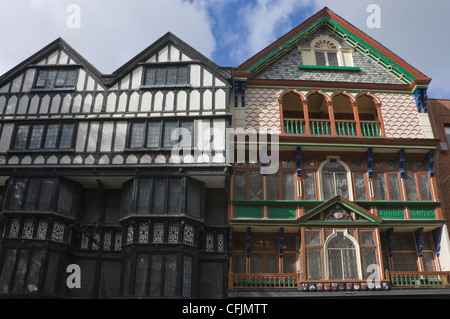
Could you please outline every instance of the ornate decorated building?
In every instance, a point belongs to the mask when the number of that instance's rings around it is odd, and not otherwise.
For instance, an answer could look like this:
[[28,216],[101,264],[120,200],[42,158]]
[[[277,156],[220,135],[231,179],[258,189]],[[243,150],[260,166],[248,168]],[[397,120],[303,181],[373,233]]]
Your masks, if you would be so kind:
[[[325,7],[316,14],[239,66],[233,74],[234,93],[233,124],[235,128],[275,132],[279,139],[279,149],[268,146],[270,152],[279,152],[279,168],[276,174],[265,174],[261,169],[270,164],[263,158],[234,164],[230,193],[229,214],[231,252],[228,287],[230,297],[303,297],[448,295],[450,264],[447,233],[433,164],[438,147],[438,140],[434,138],[427,112],[427,89],[430,79],[373,39]],[[244,143],[236,143],[236,150],[246,145],[249,159],[252,149],[258,148],[258,143],[249,139]]]
[[[208,130],[224,132],[229,123],[230,70],[221,68],[172,34],[168,33],[111,75],[103,75],[60,38],[4,75],[0,79],[0,187],[2,195],[0,257],[0,297],[118,298],[188,298],[203,297],[224,298],[226,290],[228,233],[226,216],[228,197],[229,164],[225,162],[225,135],[209,140]],[[77,288],[76,274],[69,265],[78,265],[81,273],[81,288]]]

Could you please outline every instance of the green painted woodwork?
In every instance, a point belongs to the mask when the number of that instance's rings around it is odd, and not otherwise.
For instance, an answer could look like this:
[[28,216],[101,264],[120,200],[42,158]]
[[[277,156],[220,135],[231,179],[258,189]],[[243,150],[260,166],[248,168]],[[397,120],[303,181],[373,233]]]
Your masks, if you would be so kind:
[[405,83],[410,84],[415,78],[412,74],[407,71],[382,54],[374,48],[358,37],[327,16],[324,16],[319,19],[301,31],[290,39],[286,41],[264,57],[245,70],[249,72],[254,73],[259,71],[289,50],[321,27],[323,26],[339,36],[346,42],[355,47],[355,49],[363,53]]
[[239,206],[234,208],[235,214],[234,213],[235,218],[255,218],[259,219],[262,218],[262,212],[261,207],[243,207]]
[[304,129],[304,122],[302,121],[290,120],[286,120],[285,123],[285,133],[288,134],[292,134],[301,135],[305,134]]
[[361,124],[361,128],[363,136],[368,137],[380,137],[381,135],[381,133],[380,124],[376,123],[372,123],[362,122]]
[[436,219],[435,212],[433,209],[411,209],[410,212],[411,219]]
[[269,208],[269,218],[272,219],[295,219],[296,217],[296,212],[295,208],[288,208],[276,207],[273,207]]
[[314,70],[333,71],[342,71],[359,72],[361,69],[358,67],[353,67],[333,66],[328,66],[308,65],[301,65],[300,64],[299,69],[310,70]]
[[379,212],[379,217],[383,219],[404,219],[404,211],[401,209],[380,209]]

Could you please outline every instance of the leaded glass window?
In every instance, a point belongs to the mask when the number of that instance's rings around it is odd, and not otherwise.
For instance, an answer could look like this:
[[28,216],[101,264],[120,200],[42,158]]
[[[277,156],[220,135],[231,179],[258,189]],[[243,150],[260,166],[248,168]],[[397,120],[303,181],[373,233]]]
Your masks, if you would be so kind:
[[24,125],[18,125],[14,138],[13,150],[38,149],[70,149],[73,145],[73,139],[75,127],[75,124],[71,123],[62,124],[59,123],[55,124],[46,124]]
[[160,67],[156,67],[150,66],[146,68],[144,83],[145,86],[162,86],[183,85],[187,85],[188,83],[187,75],[188,67],[180,65],[176,66]]
[[322,184],[321,182],[322,188],[323,200],[328,200],[336,196],[341,196],[345,198],[349,198],[349,188],[346,168],[340,163],[335,160],[331,160],[323,166],[321,172]]
[[399,179],[397,174],[388,174],[389,187],[390,195],[390,199],[393,200],[401,200],[401,196],[399,183]]
[[375,194],[377,200],[387,200],[386,183],[385,179],[385,175],[382,173],[373,173],[373,178]]
[[418,176],[422,200],[432,200],[431,190],[429,180],[428,175],[424,174],[419,174]]
[[408,201],[418,201],[419,199],[418,194],[415,177],[415,174],[411,173],[406,173],[405,176],[405,184]]
[[355,172],[354,177],[354,183],[356,200],[367,200],[366,186],[364,174],[356,174]]
[[358,279],[358,269],[356,247],[352,240],[345,236],[343,232],[338,232],[335,236],[329,240],[326,249],[328,261],[328,269],[329,273],[328,276],[330,280],[354,280]]
[[34,87],[34,88],[38,89],[42,89],[49,90],[57,88],[66,88],[66,89],[75,87],[75,82],[78,71],[75,69],[54,69],[50,70],[44,69],[40,69],[38,73]]
[[308,280],[322,280],[323,276],[322,275],[322,263],[323,265],[322,256],[322,249],[308,249],[307,252],[307,263],[308,277],[307,275]]
[[303,177],[305,192],[305,200],[316,200],[316,190],[315,173],[305,173],[304,172]]

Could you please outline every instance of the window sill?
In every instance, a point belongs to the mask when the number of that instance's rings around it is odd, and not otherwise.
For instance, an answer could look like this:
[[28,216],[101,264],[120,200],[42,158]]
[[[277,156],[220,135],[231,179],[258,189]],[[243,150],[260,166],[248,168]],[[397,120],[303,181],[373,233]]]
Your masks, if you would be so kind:
[[75,87],[71,87],[69,88],[53,88],[49,89],[41,88],[32,88],[30,91],[30,93],[54,93],[63,92],[68,93],[75,92],[76,88]]
[[342,71],[353,72],[357,72],[361,71],[360,67],[354,67],[334,66],[327,66],[307,65],[300,65],[299,68],[301,70],[310,70],[329,71]]
[[14,150],[8,150],[7,153],[10,154],[18,154],[43,153],[73,153],[75,150],[72,148],[68,148],[70,149],[34,149]]
[[144,85],[140,86],[141,91],[142,90],[159,89],[190,89],[193,87],[189,84],[172,84],[170,85]]

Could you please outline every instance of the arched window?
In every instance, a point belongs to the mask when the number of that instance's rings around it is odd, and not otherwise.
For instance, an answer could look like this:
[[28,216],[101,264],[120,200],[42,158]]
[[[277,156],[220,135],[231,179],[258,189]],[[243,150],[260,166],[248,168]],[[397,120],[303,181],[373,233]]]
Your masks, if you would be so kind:
[[310,45],[298,47],[302,54],[302,61],[304,66],[321,66],[326,68],[329,67],[333,68],[336,67],[353,67],[353,49],[350,47],[342,47],[337,39],[325,34],[323,34],[311,40]]
[[358,260],[359,259],[358,252],[355,241],[350,238],[350,236],[342,231],[338,231],[335,235],[329,238],[326,243],[326,254],[328,270],[328,280],[355,280],[360,279]]
[[351,184],[349,176],[349,170],[344,163],[336,159],[329,159],[321,165],[320,171],[321,183],[321,188],[322,200],[328,200],[336,196],[340,196],[352,200]]
[[361,128],[361,134],[366,137],[378,137],[382,135],[381,127],[381,123],[378,112],[375,102],[373,98],[365,94],[363,94],[356,98],[358,107],[358,111]]

